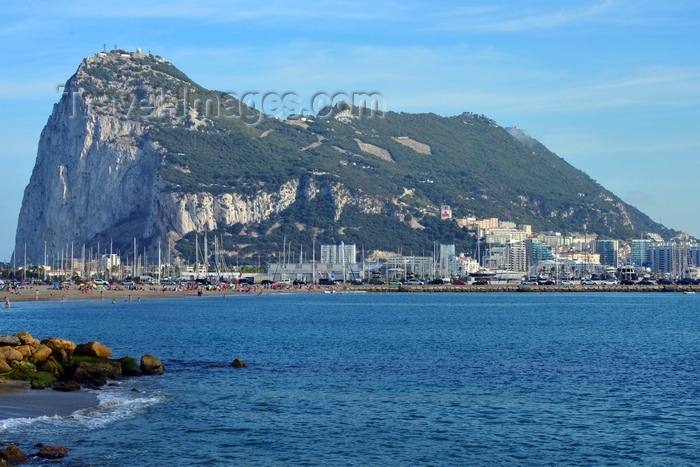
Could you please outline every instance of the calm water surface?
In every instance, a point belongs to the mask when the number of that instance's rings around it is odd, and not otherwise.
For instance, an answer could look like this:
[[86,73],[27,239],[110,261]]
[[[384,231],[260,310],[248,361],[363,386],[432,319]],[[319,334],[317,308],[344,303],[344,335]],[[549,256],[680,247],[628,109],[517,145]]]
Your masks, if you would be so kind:
[[[167,368],[164,376],[128,379],[99,393],[102,407],[68,416],[0,421],[0,439],[17,440],[30,453],[35,442],[66,445],[72,449],[65,465],[463,465],[467,464],[562,465],[598,464],[692,465],[700,462],[700,298],[677,293],[475,294],[353,294],[199,297],[112,304],[100,301],[19,303],[3,315],[3,334],[28,330],[37,338],[56,336],[82,342],[97,340],[113,349],[115,357],[148,353],[160,358]],[[235,369],[228,366],[236,356],[248,362],[248,369]],[[224,368],[206,368],[210,364],[224,364]]]

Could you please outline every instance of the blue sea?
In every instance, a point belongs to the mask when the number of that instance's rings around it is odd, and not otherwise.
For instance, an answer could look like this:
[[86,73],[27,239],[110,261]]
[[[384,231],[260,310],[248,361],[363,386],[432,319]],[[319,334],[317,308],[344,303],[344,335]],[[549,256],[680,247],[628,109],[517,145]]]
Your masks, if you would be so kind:
[[[63,337],[79,343],[96,340],[112,348],[115,357],[151,354],[164,361],[165,375],[125,379],[98,392],[100,407],[63,417],[0,420],[0,438],[21,441],[20,448],[40,443],[65,445],[71,450],[63,465],[119,466],[228,465],[682,465],[700,465],[700,297],[673,293],[388,293],[294,294],[254,296],[198,297],[113,303],[96,301],[17,303],[2,316],[4,334],[29,330],[36,338]],[[234,357],[243,359],[249,366],[241,370],[229,366]]]

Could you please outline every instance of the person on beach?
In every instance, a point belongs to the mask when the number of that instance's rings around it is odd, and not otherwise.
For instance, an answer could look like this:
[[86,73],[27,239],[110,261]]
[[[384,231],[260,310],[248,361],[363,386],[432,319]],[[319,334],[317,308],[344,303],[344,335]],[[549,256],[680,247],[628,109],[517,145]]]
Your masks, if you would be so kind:
[[10,302],[8,297],[6,295],[5,300],[5,308],[10,308]]

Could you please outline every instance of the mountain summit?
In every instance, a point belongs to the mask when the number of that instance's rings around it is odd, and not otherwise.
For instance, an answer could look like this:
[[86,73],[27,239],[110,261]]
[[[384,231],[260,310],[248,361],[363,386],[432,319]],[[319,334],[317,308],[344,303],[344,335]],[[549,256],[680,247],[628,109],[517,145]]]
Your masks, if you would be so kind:
[[496,217],[542,230],[589,232],[616,238],[632,238],[648,231],[671,233],[517,129],[504,129],[485,116],[469,113],[448,117],[429,114],[374,112],[343,102],[314,116],[296,116],[283,120],[267,116],[233,96],[201,87],[164,59],[153,55],[116,50],[86,58],[68,82],[42,133],[35,167],[25,192],[18,223],[15,252],[27,251],[27,259],[43,264],[45,255],[82,247],[131,251],[135,238],[139,248],[154,254],[158,244],[173,246],[182,253],[191,253],[194,233],[212,232],[221,237],[227,254],[248,256],[280,252],[284,237],[302,246],[317,241],[358,243],[368,249],[424,251],[436,240],[450,240],[466,245],[471,237],[454,223],[439,220],[440,204],[450,204],[454,217]]

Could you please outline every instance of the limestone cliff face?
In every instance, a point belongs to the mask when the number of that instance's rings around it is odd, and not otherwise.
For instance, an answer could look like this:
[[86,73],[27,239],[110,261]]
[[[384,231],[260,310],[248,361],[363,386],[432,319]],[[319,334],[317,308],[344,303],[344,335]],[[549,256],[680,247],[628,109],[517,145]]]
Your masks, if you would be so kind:
[[103,254],[110,243],[125,250],[131,249],[135,237],[139,249],[145,248],[153,253],[159,240],[164,244],[193,231],[202,232],[233,225],[260,222],[285,209],[300,198],[310,200],[318,196],[331,196],[339,217],[344,205],[354,204],[369,212],[380,212],[382,202],[366,197],[355,197],[340,184],[319,186],[312,180],[293,179],[274,191],[259,190],[254,196],[244,196],[233,192],[214,194],[206,192],[184,193],[168,189],[168,183],[159,176],[159,170],[166,162],[165,151],[149,138],[149,123],[141,120],[108,113],[86,97],[75,93],[87,78],[85,68],[96,60],[118,60],[111,56],[87,58],[73,77],[67,82],[64,95],[53,111],[41,135],[35,167],[25,191],[18,222],[15,251],[18,258],[22,258],[26,247],[27,259],[31,262],[43,265],[45,251],[50,265],[55,257],[69,256],[72,248],[77,258],[84,244],[89,248],[96,248],[98,243]]

